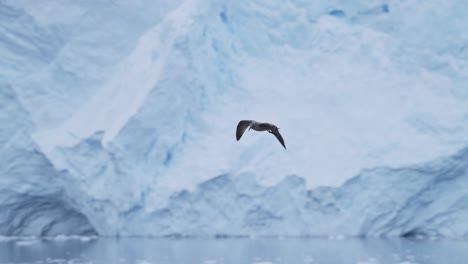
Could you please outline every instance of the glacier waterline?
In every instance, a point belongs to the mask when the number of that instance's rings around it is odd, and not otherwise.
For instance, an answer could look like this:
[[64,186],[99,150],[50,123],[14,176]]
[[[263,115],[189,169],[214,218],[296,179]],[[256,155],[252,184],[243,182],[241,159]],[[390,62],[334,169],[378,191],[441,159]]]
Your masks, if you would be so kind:
[[[283,184],[299,197],[312,186],[331,184],[337,186],[362,169],[385,165],[396,167],[422,162],[451,153],[466,144],[468,107],[466,89],[466,11],[455,1],[430,1],[423,3],[400,1],[362,1],[354,3],[288,1],[215,2],[209,1],[140,1],[129,4],[107,5],[103,2],[61,0],[49,5],[27,1],[4,1],[0,3],[1,33],[0,51],[2,55],[0,80],[1,110],[0,146],[3,152],[0,171],[3,234],[13,235],[96,234],[106,235],[141,234],[138,224],[152,219],[153,214],[162,215],[161,221],[147,227],[159,230],[171,216],[164,213],[170,203],[186,205],[188,199],[198,199],[203,188],[211,183],[211,178],[222,175],[227,192],[238,177],[243,185],[246,177],[256,178],[246,187],[265,192],[282,188]],[[459,224],[463,216],[462,189],[459,197],[447,196],[437,208],[428,208],[429,215],[407,223],[388,223],[398,207],[408,201],[395,196],[390,203],[387,217],[369,208],[369,223],[359,218],[356,224],[361,230],[339,226],[335,232],[391,234],[397,235],[427,233],[464,236],[464,227],[455,225],[454,230],[440,230],[445,224],[429,221],[434,210],[445,214],[451,205],[462,215],[442,216],[442,220]],[[292,151],[278,152],[267,138],[253,135],[236,144],[232,133],[240,115],[280,123]],[[248,206],[259,209],[257,215],[245,216],[253,226],[282,220],[273,212],[257,207],[254,199]],[[196,225],[183,226],[175,224],[165,232],[190,232]],[[230,218],[218,222],[213,232],[219,232]],[[300,175],[308,186],[304,187],[301,178],[282,179],[291,174]],[[414,192],[429,182],[415,181]],[[299,232],[300,225],[281,231]],[[288,223],[298,221],[299,217],[291,215]],[[336,208],[323,209],[321,204],[316,207],[332,213]],[[300,129],[291,129],[299,124],[306,124]],[[421,210],[410,203],[409,209]],[[374,220],[374,213],[384,220]],[[427,224],[421,232],[418,227]]]
[[205,239],[201,238],[185,239],[125,238],[119,239],[103,239],[82,241],[78,240],[24,240],[4,241],[0,242],[0,262],[5,263],[130,263],[253,263],[362,263],[444,263],[450,261],[450,263],[465,263],[466,257],[466,240],[450,240],[446,239],[436,240],[380,239],[362,239],[348,238],[339,240],[315,238],[263,238],[247,239],[243,238],[219,239]]

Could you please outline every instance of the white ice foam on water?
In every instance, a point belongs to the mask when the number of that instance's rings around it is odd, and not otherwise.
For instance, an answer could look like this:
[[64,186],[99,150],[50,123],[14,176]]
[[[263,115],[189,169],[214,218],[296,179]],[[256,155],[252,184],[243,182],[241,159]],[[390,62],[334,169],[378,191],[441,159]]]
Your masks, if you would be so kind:
[[97,236],[89,236],[71,235],[56,235],[58,236],[50,237],[46,237],[46,239],[57,241],[62,241],[77,240],[83,242],[88,242],[94,240],[98,238]]
[[20,240],[15,242],[16,245],[19,246],[29,246],[37,244],[40,241],[37,239],[30,239],[28,240]]
[[153,263],[146,260],[137,260],[136,263],[141,264],[151,264]]
[[274,262],[266,261],[256,261],[252,262],[252,264],[274,264]]
[[0,236],[0,242],[8,242],[12,241],[17,240],[17,238],[13,236]]

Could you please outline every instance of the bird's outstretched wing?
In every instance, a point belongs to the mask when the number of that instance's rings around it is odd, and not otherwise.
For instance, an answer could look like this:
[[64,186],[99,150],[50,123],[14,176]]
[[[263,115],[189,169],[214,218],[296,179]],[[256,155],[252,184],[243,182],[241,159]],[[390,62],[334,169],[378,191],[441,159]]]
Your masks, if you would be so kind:
[[237,141],[239,141],[246,129],[250,127],[253,122],[256,122],[252,120],[242,120],[238,123],[236,131],[236,137]]
[[277,129],[275,130],[273,130],[272,133],[278,140],[285,149],[286,149],[285,143],[283,138]]

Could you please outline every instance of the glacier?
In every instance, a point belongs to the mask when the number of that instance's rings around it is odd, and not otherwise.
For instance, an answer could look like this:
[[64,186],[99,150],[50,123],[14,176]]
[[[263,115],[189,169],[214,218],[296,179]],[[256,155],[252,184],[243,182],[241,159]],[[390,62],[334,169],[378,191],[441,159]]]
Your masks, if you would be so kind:
[[[22,0],[0,1],[0,146],[3,158],[0,162],[0,235],[187,235],[312,235],[467,236],[466,212],[468,141],[468,34],[465,29],[468,13],[459,1],[354,1],[276,1],[141,0],[129,2],[55,0],[46,4]],[[234,141],[235,126],[240,119],[254,119],[278,123],[289,150],[284,152],[272,137],[250,133],[240,142]]]
[[312,236],[394,236],[467,237],[468,203],[468,147],[453,156],[422,165],[403,168],[378,168],[365,170],[339,188],[323,187],[307,190],[304,178],[292,175],[285,177],[281,182],[269,187],[258,185],[251,174],[231,175],[221,175],[200,184],[193,192],[183,191],[173,194],[170,199],[167,207],[152,213],[149,230],[156,230],[156,234],[171,235],[205,235],[230,236],[241,235]]

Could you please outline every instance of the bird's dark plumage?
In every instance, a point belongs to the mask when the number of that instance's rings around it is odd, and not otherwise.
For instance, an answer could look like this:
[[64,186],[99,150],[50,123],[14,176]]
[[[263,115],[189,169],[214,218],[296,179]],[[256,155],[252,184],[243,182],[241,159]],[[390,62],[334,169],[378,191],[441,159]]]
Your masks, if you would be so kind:
[[252,123],[256,121],[248,120],[242,120],[238,123],[236,131],[236,137],[237,141],[239,141],[246,129],[249,128]]
[[286,149],[285,143],[284,140],[279,132],[279,128],[274,125],[269,123],[261,123],[256,121],[250,120],[242,120],[238,123],[236,131],[236,139],[239,140],[247,129],[247,128],[252,129],[256,131],[267,131],[275,136],[284,148]]
[[272,130],[274,131],[269,133],[271,133],[275,136],[284,148],[286,149],[285,143],[284,140],[278,130],[277,128],[276,130]]

